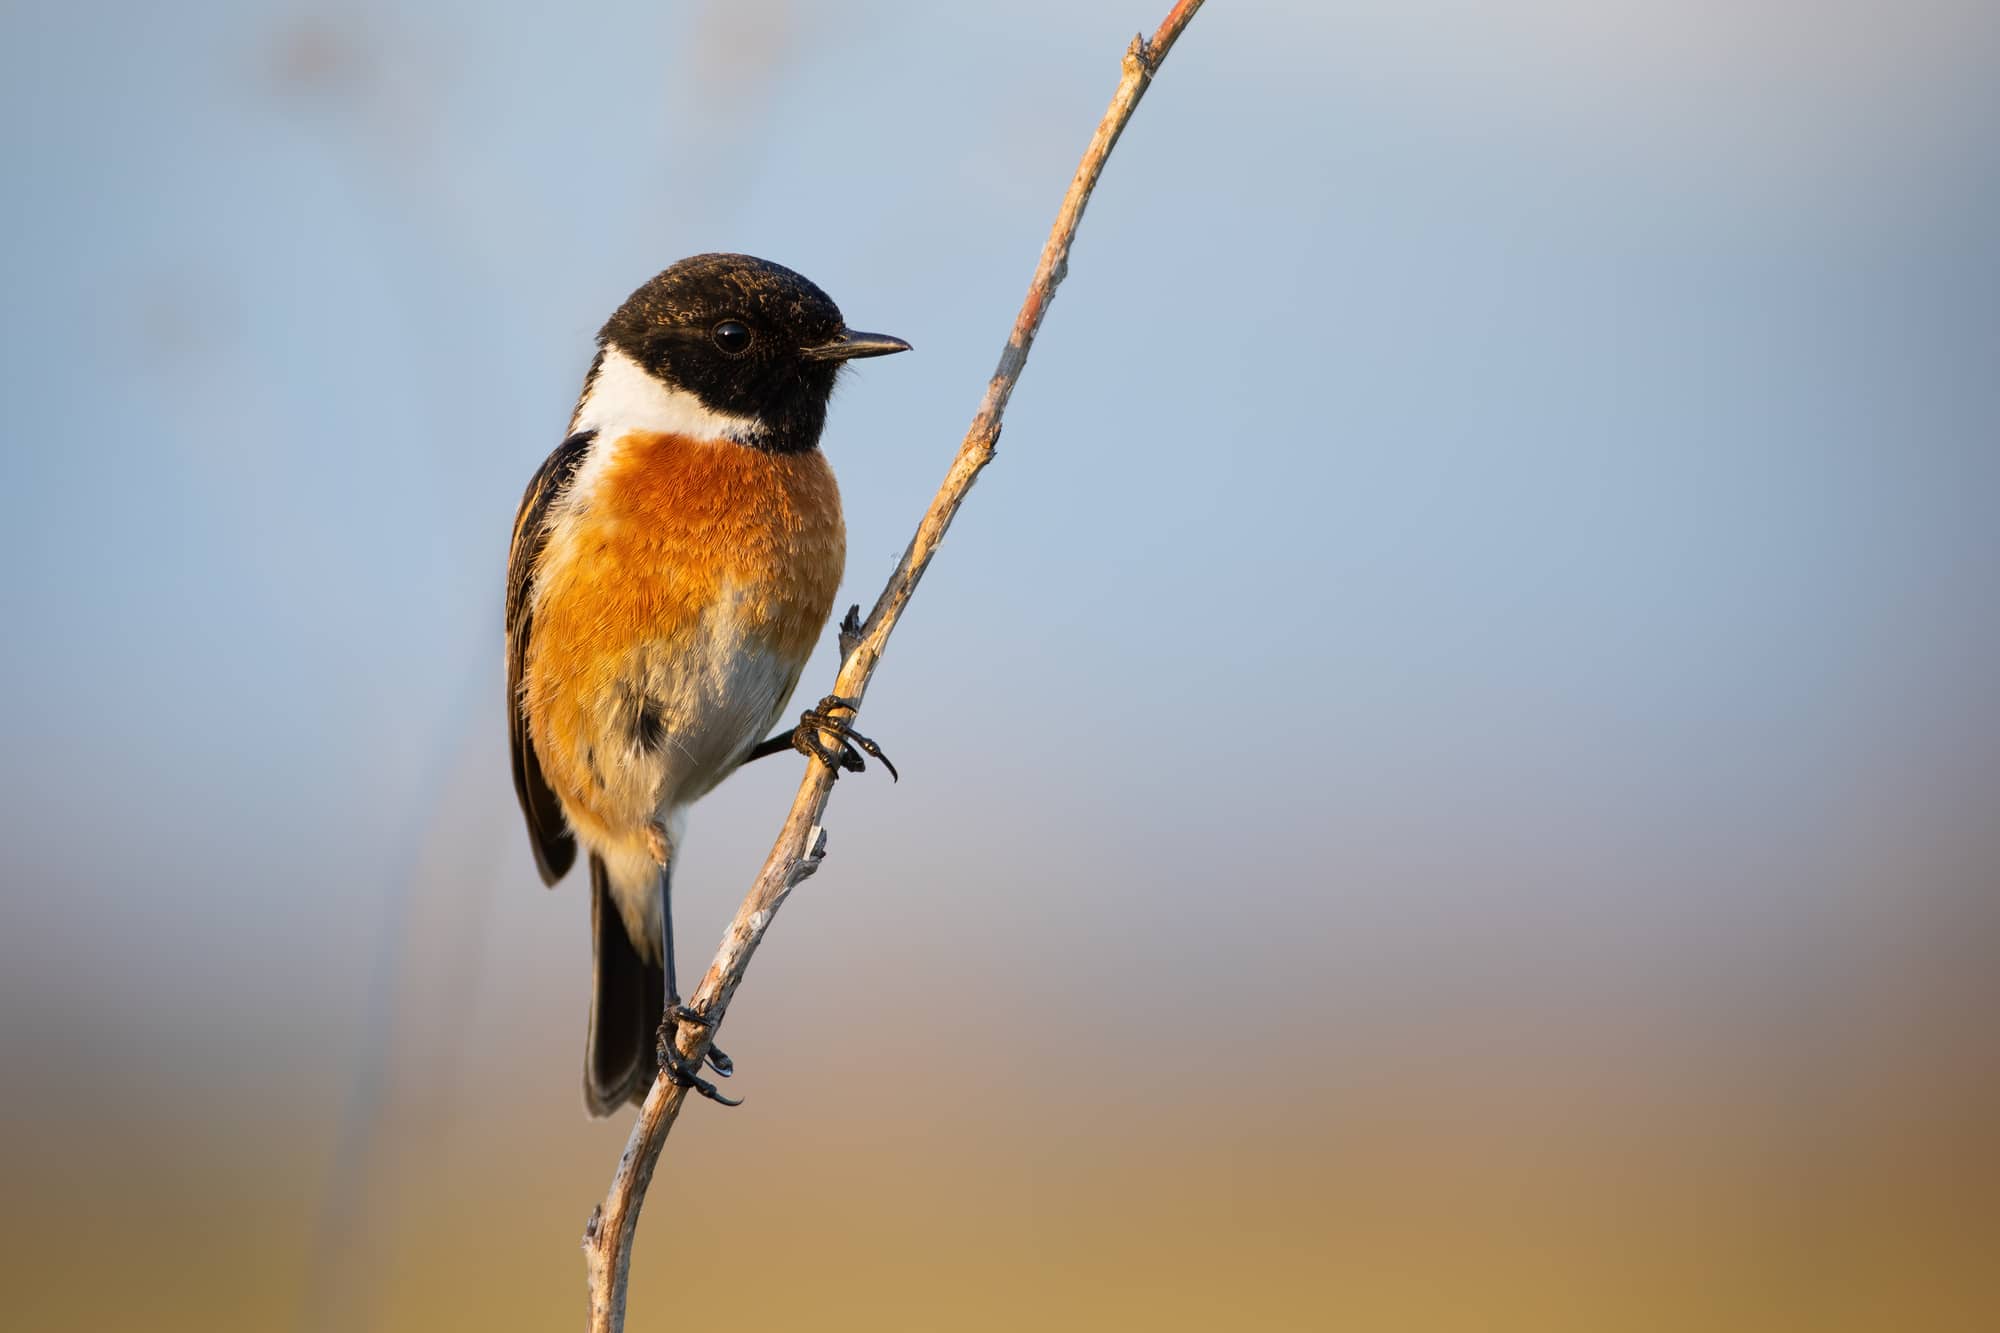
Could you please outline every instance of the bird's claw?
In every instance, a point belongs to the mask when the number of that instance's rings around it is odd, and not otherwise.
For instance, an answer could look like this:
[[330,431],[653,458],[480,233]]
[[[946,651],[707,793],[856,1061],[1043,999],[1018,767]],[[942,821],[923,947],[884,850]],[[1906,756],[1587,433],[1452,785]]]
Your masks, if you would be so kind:
[[691,1065],[680,1053],[675,1042],[679,1026],[670,1021],[662,1025],[657,1046],[657,1051],[661,1070],[675,1085],[690,1089],[704,1097],[725,1106],[740,1106],[742,1099],[730,1097],[720,1092],[716,1085],[701,1076],[698,1066]]
[[[709,1099],[726,1106],[740,1105],[742,1100],[722,1094],[715,1084],[701,1076],[699,1064],[691,1065],[678,1049],[677,1040],[681,1025],[705,1028],[711,1026],[708,1019],[676,999],[667,1004],[657,1035],[656,1049],[660,1067],[672,1083],[692,1090]],[[726,1055],[711,1046],[704,1059],[721,1078],[733,1074],[733,1064]]]
[[[707,1028],[713,1026],[706,1016],[678,1001],[674,1001],[666,1007],[664,1016],[672,1024],[701,1028]],[[706,1064],[720,1077],[727,1078],[733,1075],[733,1060],[718,1047],[711,1045],[705,1057]]]
[[[900,780],[894,765],[875,741],[853,730],[850,720],[834,715],[841,712],[852,714],[858,710],[854,702],[836,695],[829,695],[803,714],[799,725],[792,734],[792,745],[799,751],[824,763],[838,775],[841,771],[860,772],[865,770],[864,753],[880,761],[895,782]],[[822,731],[830,732],[840,737],[844,743],[836,749],[827,746],[819,739]]]

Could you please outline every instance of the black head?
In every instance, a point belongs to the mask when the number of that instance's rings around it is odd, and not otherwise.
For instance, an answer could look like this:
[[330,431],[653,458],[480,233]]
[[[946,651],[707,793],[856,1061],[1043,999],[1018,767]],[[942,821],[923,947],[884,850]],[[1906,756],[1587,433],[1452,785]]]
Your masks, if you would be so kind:
[[793,270],[750,256],[715,252],[680,260],[634,292],[605,325],[598,338],[602,347],[623,352],[664,385],[691,393],[710,411],[759,420],[764,428],[755,443],[781,452],[809,449],[817,444],[837,373],[848,360],[909,350],[902,339],[847,330],[839,309],[821,289]]

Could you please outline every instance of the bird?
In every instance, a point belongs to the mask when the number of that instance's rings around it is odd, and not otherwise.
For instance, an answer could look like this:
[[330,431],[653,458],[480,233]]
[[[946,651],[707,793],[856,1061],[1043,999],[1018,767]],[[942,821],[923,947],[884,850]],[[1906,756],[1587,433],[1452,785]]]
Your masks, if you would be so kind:
[[[658,1071],[716,1101],[735,1105],[675,1050],[679,1025],[708,1023],[681,1001],[675,969],[670,882],[689,807],[749,760],[796,749],[840,772],[861,770],[864,750],[895,772],[877,744],[853,730],[854,702],[828,695],[789,733],[771,735],[826,624],[845,568],[845,530],[836,478],[819,444],[835,382],[849,362],[911,350],[902,338],[850,329],[832,299],[800,273],[748,254],[706,253],[678,261],[636,289],[603,326],[565,437],[529,481],[512,529],[505,601],[507,686],[513,778],[539,874],[552,887],[573,865],[580,845],[589,862],[594,968],[584,1076],[585,1106],[597,1117],[644,1098]],[[705,1065],[726,1078],[733,1062],[712,1048]]]

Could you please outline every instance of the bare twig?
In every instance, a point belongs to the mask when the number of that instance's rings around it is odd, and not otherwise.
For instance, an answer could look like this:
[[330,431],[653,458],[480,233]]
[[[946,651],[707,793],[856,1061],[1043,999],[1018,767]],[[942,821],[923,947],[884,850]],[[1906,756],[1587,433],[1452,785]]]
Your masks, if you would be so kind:
[[[994,456],[1004,412],[1056,288],[1066,275],[1070,246],[1106,160],[1159,67],[1203,0],[1178,0],[1151,39],[1136,36],[1124,55],[1120,81],[1068,188],[996,371],[950,469],[869,616],[857,626],[851,611],[840,631],[844,660],[832,692],[859,705],[894,627],[977,476]],[[783,828],[690,1004],[712,1021],[706,1030],[682,1025],[677,1048],[691,1067],[697,1068],[774,914],[792,889],[818,869],[827,841],[819,824],[835,775],[826,765],[810,761]],[[660,1076],[645,1099],[604,1201],[591,1213],[584,1235],[592,1333],[621,1331],[637,1216],[662,1149],[688,1091]],[[831,747],[840,740],[827,732],[821,739]]]

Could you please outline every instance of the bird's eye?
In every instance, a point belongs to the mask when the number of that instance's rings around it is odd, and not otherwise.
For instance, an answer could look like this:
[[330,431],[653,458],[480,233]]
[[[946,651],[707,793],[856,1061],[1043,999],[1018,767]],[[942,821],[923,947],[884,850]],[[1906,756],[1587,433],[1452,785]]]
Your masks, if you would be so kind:
[[715,325],[711,332],[712,341],[725,355],[740,356],[750,348],[753,338],[751,330],[742,322],[734,320],[726,320]]

